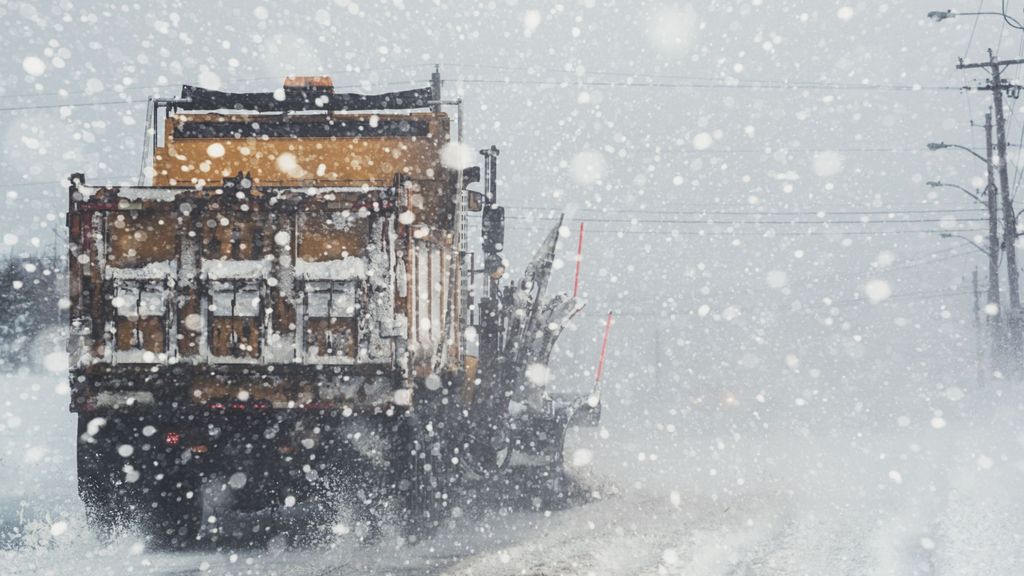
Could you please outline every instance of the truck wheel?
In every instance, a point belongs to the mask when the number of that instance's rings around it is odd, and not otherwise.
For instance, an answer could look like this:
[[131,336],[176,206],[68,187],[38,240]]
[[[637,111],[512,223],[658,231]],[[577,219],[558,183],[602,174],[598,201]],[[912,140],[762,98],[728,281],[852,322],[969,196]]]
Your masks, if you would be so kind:
[[119,522],[119,508],[116,503],[116,491],[115,480],[99,448],[93,444],[88,444],[80,440],[77,449],[77,469],[78,491],[85,507],[86,517],[89,526],[103,540],[109,539]]
[[557,421],[552,432],[553,437],[551,441],[550,452],[548,456],[549,462],[549,480],[548,485],[554,502],[564,502],[566,498],[566,474],[564,457],[565,443],[568,432],[568,426],[561,421]]
[[544,427],[546,439],[542,453],[547,462],[546,466],[540,469],[540,482],[538,487],[544,495],[545,506],[551,509],[563,509],[570,505],[574,496],[574,485],[565,464],[565,448],[570,426],[570,418],[563,414],[556,414],[555,418],[547,421]]
[[451,464],[452,458],[449,443],[445,441],[445,434],[437,426],[437,421],[427,422],[415,415],[406,414],[399,425],[397,464],[393,469],[397,476],[392,483],[398,490],[399,513],[405,534],[412,537],[428,534],[440,526],[441,521],[449,512],[451,499],[458,480],[457,467]]
[[479,434],[471,435],[462,459],[463,465],[476,475],[486,479],[493,478],[506,469],[511,460],[513,452],[513,441],[510,427],[508,422],[502,419]]
[[97,438],[87,433],[92,418],[79,416],[77,451],[77,479],[79,495],[85,507],[87,523],[94,532],[103,540],[109,539],[118,527],[126,526],[132,518],[132,507],[127,488],[123,481],[123,473],[119,459],[113,451],[113,444],[106,438]]
[[149,509],[147,528],[156,546],[170,548],[184,548],[194,546],[199,539],[202,522],[202,486],[199,476],[194,474],[175,474],[160,481],[154,490]]

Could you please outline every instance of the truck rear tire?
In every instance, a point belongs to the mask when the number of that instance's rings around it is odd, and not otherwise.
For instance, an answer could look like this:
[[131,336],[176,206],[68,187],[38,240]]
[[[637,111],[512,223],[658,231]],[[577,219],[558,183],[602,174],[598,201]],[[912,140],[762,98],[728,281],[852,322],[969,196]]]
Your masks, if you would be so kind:
[[116,529],[122,508],[116,504],[116,489],[113,478],[102,456],[97,448],[80,441],[77,450],[77,469],[78,491],[85,507],[86,519],[89,526],[102,540],[108,539]]
[[430,421],[413,414],[407,414],[400,419],[397,440],[397,453],[394,461],[397,465],[392,468],[395,474],[391,484],[397,488],[400,519],[404,533],[413,539],[421,535],[426,535],[437,529],[451,510],[455,487],[459,480],[458,467],[452,464],[451,442],[447,440],[445,432],[439,425],[441,421],[437,419]]
[[123,474],[110,443],[87,434],[88,426],[91,418],[80,416],[78,428],[79,432],[77,446],[77,479],[79,495],[85,507],[87,523],[102,541],[109,539],[119,527],[124,527],[133,519],[135,508],[128,488],[123,480]]
[[167,548],[184,548],[196,545],[199,539],[203,521],[202,492],[202,484],[199,475],[180,473],[163,479],[152,489],[147,512],[146,529],[157,546]]

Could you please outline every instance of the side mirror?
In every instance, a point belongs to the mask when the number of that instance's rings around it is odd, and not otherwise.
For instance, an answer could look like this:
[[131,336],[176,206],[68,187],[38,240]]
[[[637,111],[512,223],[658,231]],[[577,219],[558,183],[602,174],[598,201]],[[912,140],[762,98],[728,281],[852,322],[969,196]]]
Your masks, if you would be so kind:
[[473,166],[464,169],[462,176],[462,188],[464,188],[470,184],[479,182],[481,178],[481,170],[479,166]]

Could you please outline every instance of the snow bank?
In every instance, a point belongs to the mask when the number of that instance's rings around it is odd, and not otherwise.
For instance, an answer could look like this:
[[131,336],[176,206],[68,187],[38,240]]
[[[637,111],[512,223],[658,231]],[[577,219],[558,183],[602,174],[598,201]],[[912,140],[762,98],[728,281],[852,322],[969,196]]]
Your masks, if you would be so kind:
[[76,480],[76,416],[68,411],[69,397],[66,373],[52,374],[19,373],[0,375],[0,389],[4,399],[0,403],[0,567],[0,574],[12,568],[23,568],[18,563],[12,564],[4,559],[2,550],[13,545],[35,544],[49,546],[55,538],[50,528],[61,521],[79,531],[83,529],[84,510],[78,498]]

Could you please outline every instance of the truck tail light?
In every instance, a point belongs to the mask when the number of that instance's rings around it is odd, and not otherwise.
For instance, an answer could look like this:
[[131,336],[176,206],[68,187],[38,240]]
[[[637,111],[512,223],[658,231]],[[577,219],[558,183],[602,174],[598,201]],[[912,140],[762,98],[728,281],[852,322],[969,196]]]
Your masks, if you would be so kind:
[[165,443],[170,446],[175,446],[179,444],[181,440],[180,434],[177,432],[169,431],[165,433]]
[[208,405],[209,409],[212,410],[218,410],[216,411],[224,410],[225,407],[223,403],[219,402],[213,402]]

